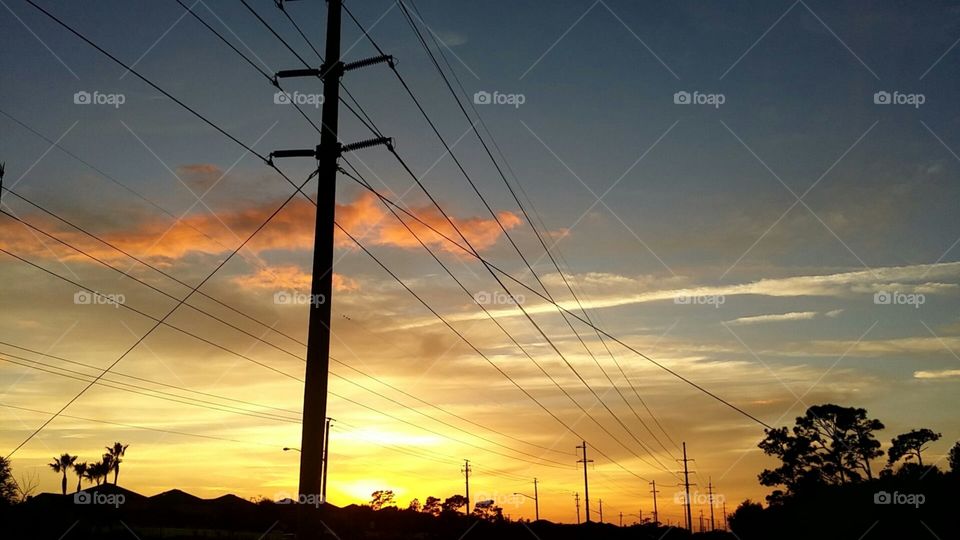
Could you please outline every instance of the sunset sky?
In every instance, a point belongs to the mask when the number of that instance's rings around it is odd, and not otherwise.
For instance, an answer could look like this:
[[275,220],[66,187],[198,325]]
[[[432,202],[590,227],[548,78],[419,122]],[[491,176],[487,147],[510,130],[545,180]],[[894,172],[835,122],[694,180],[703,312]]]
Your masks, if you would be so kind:
[[[880,440],[923,426],[944,434],[928,451],[936,462],[960,436],[956,400],[960,387],[960,109],[957,105],[960,6],[948,2],[904,3],[622,1],[468,2],[417,0],[417,6],[472,101],[476,91],[523,102],[475,105],[510,166],[503,169],[593,321],[626,344],[772,426],[790,425],[808,406],[828,402],[861,407],[886,424]],[[495,499],[512,518],[533,518],[533,504],[513,496],[540,480],[541,518],[574,522],[574,492],[584,493],[575,436],[490,365],[488,359],[588,441],[591,509],[603,498],[605,520],[653,510],[648,480],[657,482],[662,522],[679,520],[677,444],[687,442],[699,493],[711,480],[731,511],[745,498],[764,499],[756,474],[775,463],[757,449],[764,427],[572,319],[575,335],[554,306],[518,286],[505,291],[477,261],[421,226],[424,240],[475,296],[465,294],[373,194],[341,175],[337,195],[337,221],[487,356],[481,358],[345,236],[337,236],[329,414],[333,419],[329,499],[336,505],[365,502],[376,489],[394,489],[399,503],[463,493],[463,459],[472,462],[471,500]],[[147,495],[177,488],[202,496],[282,497],[297,490],[298,444],[308,305],[276,300],[309,292],[315,207],[299,196],[200,289],[251,318],[195,293],[187,303],[244,330],[236,331],[185,304],[167,320],[208,343],[162,325],[10,459],[17,479],[36,474],[41,491],[59,491],[59,477],[45,465],[65,451],[94,462],[114,440],[130,444],[119,484]],[[294,191],[276,171],[21,0],[0,0],[0,161],[6,161],[5,187],[194,287]],[[137,310],[78,302],[79,287],[0,251],[0,446],[6,455],[151,328],[190,290],[5,192],[3,210],[170,295],[135,282],[5,215],[0,217],[0,248]],[[175,2],[37,2],[257,152],[315,146],[319,135],[292,106],[274,102],[276,88]],[[578,315],[580,309],[395,3],[375,0],[347,4],[398,68],[553,298]],[[539,285],[386,64],[348,72],[343,82],[481,254],[538,292]],[[303,66],[240,3],[183,0],[267,73]],[[445,233],[456,234],[389,152],[380,146],[346,156],[376,188]],[[320,62],[272,0],[250,0],[255,10],[307,60]],[[323,43],[324,1],[289,3],[287,11],[317,46]],[[600,425],[582,412],[476,307],[481,299],[500,323]],[[342,44],[346,61],[378,54],[346,17]],[[603,405],[507,297],[512,292],[602,401]],[[346,144],[372,136],[343,106],[339,134]],[[311,160],[277,161],[297,184],[311,172]],[[122,104],[75,104],[76,93],[121,97]],[[319,80],[284,80],[289,91],[320,94]],[[683,103],[684,93],[721,104]],[[307,103],[303,111],[319,123],[320,109]]]

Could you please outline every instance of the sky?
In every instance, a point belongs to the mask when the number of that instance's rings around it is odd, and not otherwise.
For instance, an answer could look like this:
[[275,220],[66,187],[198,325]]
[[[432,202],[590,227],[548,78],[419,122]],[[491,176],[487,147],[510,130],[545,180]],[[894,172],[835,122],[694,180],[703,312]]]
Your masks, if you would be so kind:
[[[810,405],[828,402],[865,408],[886,425],[880,440],[925,426],[944,434],[928,451],[939,462],[960,434],[955,405],[960,379],[960,212],[960,109],[957,105],[960,5],[949,3],[722,2],[416,2],[420,31],[436,38],[463,87],[467,111],[480,132],[494,134],[495,155],[524,208],[517,204],[395,3],[377,0],[347,5],[389,55],[488,204],[489,211],[385,64],[347,72],[343,83],[481,254],[537,292],[542,290],[510,242],[514,241],[557,303],[582,316],[564,276],[593,322],[623,344],[606,340],[523,287],[495,282],[483,265],[421,226],[425,242],[466,286],[466,294],[371,193],[341,175],[337,182],[337,221],[485,355],[479,355],[344,235],[337,235],[333,304],[330,502],[362,503],[377,489],[394,489],[400,504],[463,492],[462,460],[471,460],[471,499],[495,499],[511,517],[533,518],[533,503],[515,495],[539,480],[542,518],[575,521],[574,493],[584,491],[575,446],[588,441],[591,502],[603,498],[606,517],[652,511],[649,481],[657,481],[661,521],[678,521],[678,446],[686,441],[699,494],[711,483],[729,506],[768,494],[755,477],[774,463],[757,449],[764,427],[656,366],[650,358],[771,426],[788,425]],[[7,162],[4,186],[174,277],[178,283],[5,192],[2,210],[97,258],[99,263],[5,215],[0,247],[50,272],[0,252],[0,444],[7,454],[134,344],[204,278],[295,190],[264,162],[21,0],[1,0],[0,161]],[[298,196],[192,297],[145,340],[11,458],[17,478],[35,475],[43,492],[59,490],[59,479],[45,464],[64,451],[93,462],[115,440],[130,444],[119,483],[147,495],[176,488],[200,495],[279,498],[296,490],[298,458],[300,408],[314,218],[312,203]],[[41,6],[258,153],[315,146],[318,134],[291,105],[275,102],[277,88],[175,2],[40,2]],[[265,73],[301,67],[294,55],[240,3],[184,1]],[[377,189],[446,234],[456,234],[387,149],[377,146],[346,157]],[[317,65],[316,55],[271,0],[249,3],[300,56]],[[323,42],[324,2],[289,3],[287,12],[316,46]],[[308,116],[319,122],[319,80],[283,81]],[[342,41],[346,61],[378,53],[347,18]],[[361,122],[341,106],[340,138],[345,144],[372,136]],[[311,160],[278,160],[277,165],[298,184],[311,172]],[[523,347],[542,371],[476,306],[479,301]],[[122,303],[86,302],[80,284]],[[532,219],[564,273],[558,273],[534,234]],[[546,340],[514,304],[520,303],[547,336]]]

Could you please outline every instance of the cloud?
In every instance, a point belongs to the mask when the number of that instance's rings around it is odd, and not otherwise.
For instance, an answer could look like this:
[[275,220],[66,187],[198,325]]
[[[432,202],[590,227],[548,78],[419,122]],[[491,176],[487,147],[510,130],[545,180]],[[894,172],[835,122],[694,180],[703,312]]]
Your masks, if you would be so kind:
[[[312,283],[312,277],[310,273],[295,265],[282,265],[262,268],[253,273],[237,276],[233,278],[234,283],[243,288],[264,289],[277,291],[284,290],[309,291]],[[359,283],[354,279],[338,273],[333,273],[333,290],[342,292],[359,290]]]
[[[99,237],[139,257],[177,260],[192,254],[220,255],[229,252],[269,217],[279,203],[271,201],[261,205],[212,213],[195,213],[174,223],[154,217],[147,217],[122,229],[97,232]],[[364,244],[405,248],[419,248],[418,242],[406,229],[380,207],[375,194],[365,193],[348,203],[337,205],[337,221]],[[313,246],[315,207],[305,199],[293,199],[244,249],[257,254],[272,250],[309,251]],[[26,220],[101,259],[108,261],[123,260],[124,256],[111,248],[59,223],[44,219],[38,215],[30,215]],[[450,218],[477,250],[485,250],[495,245],[503,233],[496,220],[477,217]],[[55,255],[28,232],[17,235],[7,234],[0,241],[0,245],[16,253],[51,259]],[[429,206],[410,209],[425,222],[451,238],[459,239],[459,235],[439,211]],[[463,253],[423,225],[414,222],[410,227],[421,235],[426,245],[459,254]],[[506,230],[517,227],[522,221],[512,212],[504,211],[497,215]],[[86,260],[83,256],[65,248],[57,248],[56,255],[71,260]],[[339,247],[353,247],[352,240],[338,233],[334,239]],[[192,166],[201,174],[211,173],[209,166]]]
[[[679,297],[741,296],[748,295],[775,297],[792,297],[811,296],[838,297],[867,296],[880,291],[896,291],[902,293],[942,294],[958,291],[958,283],[945,283],[933,280],[960,279],[960,262],[942,263],[893,267],[882,267],[866,270],[820,275],[807,275],[779,278],[766,278],[746,283],[727,285],[691,285],[684,288],[682,278],[659,279],[649,276],[632,277],[607,273],[594,273],[571,276],[571,280],[587,292],[590,298],[581,302],[585,309],[611,308],[660,301],[673,301]],[[556,313],[556,308],[545,302],[537,302],[533,294],[528,294],[524,308],[529,314]],[[490,314],[500,317],[523,316],[519,310],[511,308],[490,310]],[[482,313],[472,312],[448,317],[454,321],[476,320],[487,317]],[[560,305],[573,312],[579,309],[578,303],[571,301],[559,301]],[[435,323],[432,319],[426,318],[419,322],[411,322],[412,327]],[[560,277],[551,275],[547,278],[553,280]],[[519,287],[516,292],[527,293]]]
[[832,310],[825,313],[825,316],[831,318],[835,318],[837,317],[845,311],[844,309],[834,309],[836,310]]
[[725,322],[725,324],[734,325],[743,325],[763,323],[802,320],[810,320],[817,316],[818,312],[809,311],[805,312],[793,312],[781,314],[772,314],[744,317]]
[[214,184],[224,177],[225,173],[220,167],[214,164],[205,163],[180,165],[176,169],[176,173],[190,188],[195,190],[199,189],[201,193],[206,191],[211,188]]
[[956,369],[952,370],[928,371],[918,371],[914,372],[913,377],[917,379],[937,379],[956,378],[960,377],[960,369]]

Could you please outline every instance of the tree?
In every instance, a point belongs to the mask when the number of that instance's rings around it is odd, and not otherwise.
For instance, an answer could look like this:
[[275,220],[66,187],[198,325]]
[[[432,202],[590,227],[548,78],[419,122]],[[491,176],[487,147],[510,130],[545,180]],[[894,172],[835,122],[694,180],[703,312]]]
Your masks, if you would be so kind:
[[463,508],[465,508],[468,502],[464,496],[458,494],[447,498],[442,504],[442,512],[456,512]]
[[379,490],[371,493],[371,498],[370,505],[373,510],[380,510],[385,507],[395,505],[394,498],[394,492],[391,490]]
[[62,490],[62,494],[66,496],[67,488],[67,472],[76,460],[78,456],[72,456],[64,452],[60,457],[54,457],[52,462],[47,465],[56,473],[62,473],[62,480],[61,484]]
[[[885,427],[879,420],[868,418],[865,409],[844,407],[831,404],[811,406],[802,417],[798,417],[792,431],[785,427],[765,431],[766,437],[758,445],[765,453],[781,459],[781,466],[771,470],[764,470],[759,476],[760,484],[768,486],[784,485],[789,493],[794,493],[805,484],[841,484],[873,477],[870,461],[884,454],[873,433]],[[781,490],[771,495],[771,500],[785,496]]]
[[923,468],[922,451],[927,444],[940,439],[942,435],[927,428],[920,428],[897,436],[891,440],[891,447],[888,453],[888,467],[892,467],[901,459],[909,461],[915,458],[919,466]]
[[421,511],[435,516],[439,515],[441,511],[441,503],[440,499],[432,496],[428,496],[423,505]]
[[729,517],[729,524],[732,531],[739,536],[750,537],[756,537],[752,533],[762,530],[761,526],[764,510],[761,504],[748,499],[741,503],[738,507]]
[[110,461],[114,475],[114,485],[117,485],[120,464],[125,453],[129,445],[125,445],[119,442],[115,442],[113,446],[106,447],[107,455],[111,456]]
[[73,463],[73,470],[78,478],[77,486],[76,491],[78,492],[82,489],[81,482],[84,479],[89,479],[87,476],[87,471],[89,467],[88,462],[82,462],[78,463]]
[[106,483],[106,478],[111,469],[111,466],[103,461],[99,461],[88,465],[86,473],[88,480],[94,483],[98,486],[103,482]]
[[418,498],[413,498],[408,505],[407,510],[409,510],[415,512],[420,512],[421,510],[421,504]]
[[948,462],[950,466],[952,472],[956,474],[960,474],[960,440],[954,444],[954,445],[949,452],[948,457]]
[[0,506],[6,506],[17,502],[18,486],[13,476],[9,460],[0,456]]
[[492,522],[498,522],[503,520],[503,511],[501,507],[496,506],[494,500],[486,500],[477,502],[474,509],[473,514],[476,518]]

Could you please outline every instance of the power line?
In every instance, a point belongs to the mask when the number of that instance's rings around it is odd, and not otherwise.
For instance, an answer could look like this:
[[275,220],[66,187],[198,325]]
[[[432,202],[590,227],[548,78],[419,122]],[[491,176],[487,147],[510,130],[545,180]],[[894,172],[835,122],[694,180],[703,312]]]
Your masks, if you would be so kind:
[[[548,297],[553,300],[551,293],[518,246],[496,213],[491,207],[450,147],[442,136],[434,123],[427,113],[418,99],[397,69],[395,65],[391,65],[392,70],[433,131],[441,141],[445,149],[451,156],[466,179],[517,253]],[[578,372],[567,360],[549,338],[537,325],[522,307],[518,305],[530,321],[551,345],[577,377],[635,441],[662,467],[662,465],[653,453],[611,409]],[[457,97],[452,87],[423,38],[409,16],[403,3],[399,2],[401,9],[407,16],[408,20],[415,31],[422,45],[427,52],[446,83],[448,89],[453,93],[458,105],[487,151],[492,160],[493,157],[482,138]],[[588,354],[607,379],[644,427],[646,425],[623,395],[619,388],[611,379],[565,314],[560,312],[563,319]],[[380,53],[385,54],[382,50],[345,5],[344,9],[354,22]],[[498,279],[499,284],[504,287],[507,293],[510,294],[509,289]],[[433,198],[430,197],[439,210],[446,215]],[[546,245],[540,237],[539,232],[536,233],[546,251]],[[460,235],[469,247],[469,242],[461,233]],[[426,191],[422,183],[417,180],[418,185]],[[447,217],[449,221],[456,230],[456,225]],[[499,166],[494,159],[494,164],[499,171]],[[647,428],[651,435],[656,438],[655,434]],[[507,186],[513,194],[513,191],[508,182]],[[409,171],[408,167],[401,161],[402,165]],[[496,275],[492,271],[491,273],[496,280]],[[396,157],[400,159],[396,152],[393,152]],[[501,170],[501,176],[506,180]],[[514,198],[519,202],[514,193]]]
[[[468,431],[438,419],[390,398],[354,381],[335,373],[331,373],[332,375],[382,398],[390,401],[395,404],[410,410],[437,422],[481,439],[485,441],[537,459],[545,459],[523,451],[514,449],[510,447]],[[180,299],[155,287],[126,272],[120,270],[81,249],[76,247],[25,221],[4,211],[0,210],[3,213],[44,235],[62,244],[139,283],[174,300]],[[401,390],[377,378],[332,357],[335,362],[372,379],[384,385],[433,408],[452,416],[488,430],[502,436],[523,442],[523,440],[471,421]],[[236,326],[197,307],[187,304],[188,307],[254,339],[270,346],[295,358],[304,361],[303,357],[290,352]],[[7,190],[14,195],[68,224],[73,225],[13,191]],[[137,261],[186,286],[186,284],[143,261],[133,258]],[[113,246],[92,234],[74,226],[76,228],[84,232],[93,238],[99,240],[107,245]],[[563,465],[557,461],[546,460],[558,465]],[[253,320],[265,326],[267,325],[247,316]],[[542,449],[556,451],[545,447],[541,447]],[[254,362],[261,366],[268,367],[258,362]],[[118,250],[126,255],[131,256],[124,251]],[[222,303],[225,307],[231,307]],[[138,310],[137,313],[144,314]]]
[[[98,381],[159,327],[197,290],[201,287],[211,278],[241,249],[281,211],[291,199],[297,195],[295,191],[259,226],[197,285],[191,289],[190,293],[182,299],[160,319],[156,323],[120,356],[115,360],[92,381],[65,404],[60,409],[57,413],[53,415],[24,440],[7,455],[8,459],[41,431],[62,412],[78,399]],[[52,272],[15,255],[4,249],[0,248],[5,253],[43,270],[50,273]],[[308,177],[303,183],[304,186],[312,177]],[[26,0],[32,4],[32,0]]]

